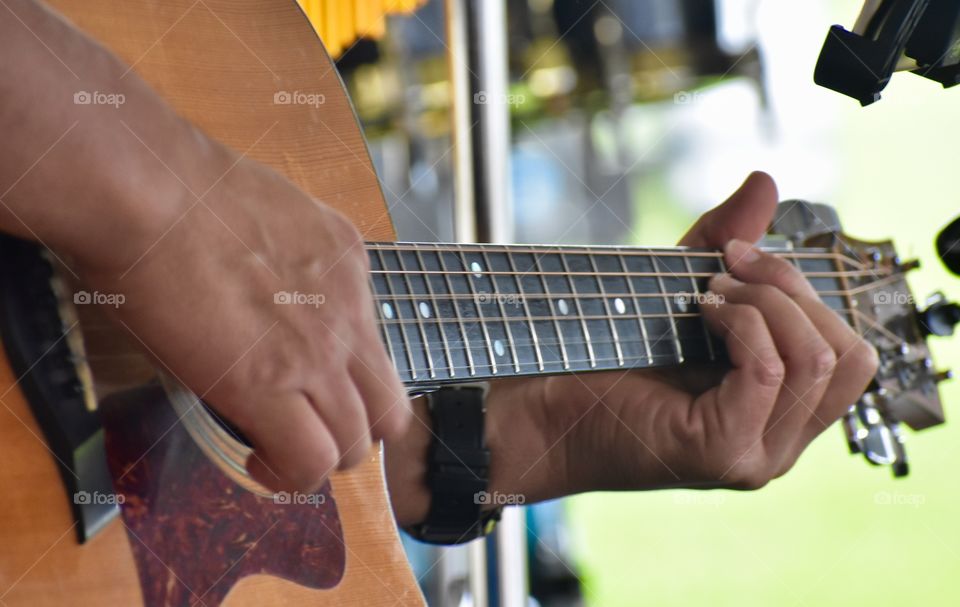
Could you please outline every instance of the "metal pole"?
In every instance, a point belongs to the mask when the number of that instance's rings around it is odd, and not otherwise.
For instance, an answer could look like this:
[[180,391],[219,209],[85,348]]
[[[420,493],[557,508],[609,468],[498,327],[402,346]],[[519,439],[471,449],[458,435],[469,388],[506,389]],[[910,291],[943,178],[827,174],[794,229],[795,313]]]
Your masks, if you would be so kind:
[[[479,235],[482,241],[508,243],[514,241],[514,233],[510,162],[511,142],[508,56],[506,0],[485,0],[472,3],[470,47],[473,112],[473,134],[475,197]],[[498,607],[525,607],[528,603],[528,570],[525,513],[523,507],[510,507],[505,509],[496,531],[498,596]]]
[[446,0],[445,5],[447,28],[447,46],[449,81],[451,88],[451,114],[452,118],[451,141],[453,152],[454,174],[454,235],[457,242],[476,242],[478,236],[476,218],[476,200],[474,195],[473,148],[471,139],[472,109],[469,51],[468,0]]
[[[451,88],[451,114],[452,118],[451,139],[454,168],[454,235],[457,242],[476,242],[478,238],[472,130],[472,105],[469,31],[469,0],[445,0],[449,81]],[[446,549],[441,557],[447,565],[465,558],[467,562],[467,580],[472,607],[489,607],[487,580],[487,560],[486,545],[484,541],[475,541],[466,546]],[[440,567],[444,601],[447,589],[460,586],[449,574],[458,575],[457,567]]]
[[[511,141],[506,6],[506,0],[484,0],[480,2],[465,0],[446,0],[448,53],[452,101],[455,194],[454,209],[455,234],[458,241],[475,242],[513,242],[514,235],[510,164]],[[522,508],[512,507],[505,510],[496,534],[499,607],[526,607],[528,601],[525,514]],[[473,607],[487,607],[486,544],[477,540],[469,545],[469,582]]]
[[486,0],[471,3],[470,49],[472,85],[475,188],[479,236],[485,242],[512,242],[514,234],[510,168],[511,139],[508,58],[506,0]]

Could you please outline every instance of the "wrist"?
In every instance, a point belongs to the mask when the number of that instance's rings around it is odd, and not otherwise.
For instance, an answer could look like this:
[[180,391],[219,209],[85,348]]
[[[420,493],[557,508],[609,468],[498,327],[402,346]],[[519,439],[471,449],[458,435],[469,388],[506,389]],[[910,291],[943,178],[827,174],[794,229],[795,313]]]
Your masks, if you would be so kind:
[[[492,382],[487,396],[484,429],[485,442],[490,454],[488,491],[492,499],[485,509],[512,504],[529,504],[565,495],[566,489],[564,468],[565,450],[545,431],[552,426],[544,419],[542,403],[535,393],[540,382],[524,380],[503,380]],[[398,526],[405,527],[421,523],[426,519],[431,503],[431,494],[427,484],[428,452],[433,439],[432,422],[425,400],[421,397],[413,402],[414,417],[405,436],[385,444],[385,469],[390,496]]]
[[567,479],[566,450],[563,445],[563,437],[549,414],[542,392],[544,378],[492,381],[487,400],[486,440],[491,453],[489,493],[502,504],[530,504],[563,496],[569,492]]

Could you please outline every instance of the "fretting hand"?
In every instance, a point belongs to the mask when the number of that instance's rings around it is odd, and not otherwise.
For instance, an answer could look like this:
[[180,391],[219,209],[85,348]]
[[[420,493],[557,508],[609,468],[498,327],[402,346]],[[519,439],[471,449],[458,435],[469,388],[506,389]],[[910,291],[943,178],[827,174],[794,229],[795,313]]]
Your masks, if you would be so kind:
[[[724,341],[731,363],[729,368],[612,372],[497,381],[490,386],[486,435],[493,455],[490,491],[523,495],[527,503],[579,492],[595,490],[641,490],[674,487],[756,489],[789,470],[806,446],[827,427],[835,422],[860,395],[876,372],[877,353],[819,299],[809,283],[789,262],[759,251],[748,244],[761,238],[773,217],[778,197],[772,178],[757,172],[722,206],[704,215],[680,242],[684,245],[722,249],[731,276],[715,277],[708,286],[719,303],[699,306],[709,329]],[[424,514],[428,501],[415,495],[397,508],[400,522],[414,522]],[[426,443],[411,440],[400,453],[411,454]]]

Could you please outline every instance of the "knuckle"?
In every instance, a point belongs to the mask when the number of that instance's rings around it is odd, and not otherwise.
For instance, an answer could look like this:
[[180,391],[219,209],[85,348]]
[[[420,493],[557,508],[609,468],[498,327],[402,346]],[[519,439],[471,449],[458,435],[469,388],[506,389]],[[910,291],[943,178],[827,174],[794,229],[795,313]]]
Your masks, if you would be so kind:
[[756,382],[765,387],[775,387],[780,385],[784,380],[786,373],[786,367],[779,355],[773,348],[769,348],[756,352],[756,361],[751,370],[752,376]]
[[284,474],[290,484],[299,490],[306,492],[316,491],[323,483],[329,474],[336,469],[340,460],[340,452],[333,443],[318,447],[311,458],[303,458],[295,468],[288,469]]
[[363,237],[355,225],[344,215],[336,211],[331,210],[327,226],[328,232],[333,238],[339,249],[343,251],[345,258],[368,263],[368,258],[364,246]]
[[757,490],[762,488],[767,485],[774,476],[773,472],[766,463],[757,457],[741,457],[736,461],[732,463],[729,469],[728,477],[733,487],[742,490]]
[[371,447],[372,442],[368,434],[347,450],[344,453],[340,458],[338,464],[338,469],[343,470],[350,469],[366,460]]
[[768,276],[772,283],[784,286],[791,284],[804,279],[798,270],[790,263],[783,259],[771,256],[771,262],[769,267]]
[[784,297],[783,292],[777,287],[771,284],[765,283],[761,284],[752,285],[755,292],[755,300],[762,304],[770,304],[775,302]]
[[837,363],[837,356],[831,347],[823,340],[818,340],[808,349],[811,353],[806,358],[804,362],[805,369],[809,374],[818,379],[832,375]]
[[375,436],[379,439],[389,440],[398,438],[405,434],[409,424],[411,415],[409,407],[404,404],[398,402],[390,404],[383,414],[374,423],[372,429]]
[[755,307],[748,305],[736,305],[732,307],[731,320],[729,324],[730,330],[735,334],[739,333],[744,334],[754,330],[759,325],[765,325],[764,320],[761,312]]
[[860,338],[851,355],[859,373],[864,376],[865,381],[874,377],[877,373],[879,366],[879,356],[875,347],[864,339]]
[[301,376],[301,369],[300,358],[288,347],[274,349],[273,356],[258,357],[255,364],[248,364],[243,366],[243,373],[237,374],[241,380],[239,387],[241,393],[236,396],[242,398],[248,396],[248,390],[252,387],[260,387],[269,391],[293,389],[299,381]]

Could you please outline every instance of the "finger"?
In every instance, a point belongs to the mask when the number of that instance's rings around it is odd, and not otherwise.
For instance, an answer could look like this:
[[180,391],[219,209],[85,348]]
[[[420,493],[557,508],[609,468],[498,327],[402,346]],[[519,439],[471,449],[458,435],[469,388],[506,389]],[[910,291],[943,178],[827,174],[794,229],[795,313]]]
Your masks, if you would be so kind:
[[[831,381],[795,446],[794,453],[786,468],[790,467],[806,446],[827,427],[840,418],[861,395],[876,373],[878,358],[875,348],[858,335],[846,321],[822,302],[809,282],[792,264],[781,258],[758,251],[746,242],[731,241],[724,250],[732,273],[746,283],[758,282],[773,285],[792,297],[824,338],[835,354],[837,362]],[[746,263],[734,263],[745,258],[752,259]]]
[[761,251],[748,242],[735,238],[724,244],[724,260],[730,273],[743,282],[748,283],[759,283],[773,285],[785,293],[793,297],[805,296],[815,298],[819,297],[811,284],[795,265],[783,258]]
[[319,378],[308,392],[308,397],[316,413],[329,430],[338,448],[339,458],[327,473],[337,469],[346,470],[362,462],[368,455],[373,442],[370,433],[370,425],[360,391],[349,374],[345,372],[334,377]]
[[711,280],[710,288],[731,303],[747,304],[756,308],[762,315],[785,367],[784,385],[767,425],[766,443],[786,460],[827,389],[834,369],[836,358],[833,350],[797,303],[779,289],[767,284],[746,284],[725,274]]
[[255,447],[246,463],[247,469],[253,479],[270,489],[277,491],[298,491],[311,492],[319,488],[329,472],[335,467],[339,457],[339,451],[333,436],[318,416],[304,394],[294,393],[286,396],[279,396],[260,403],[254,402],[251,410],[259,412],[255,419],[239,419],[234,422]]
[[399,438],[404,435],[412,415],[410,400],[389,358],[385,354],[378,359],[368,360],[355,359],[350,365],[350,374],[359,390],[366,409],[371,434],[375,440]]
[[722,204],[702,216],[678,243],[683,246],[721,248],[730,240],[736,238],[752,242],[758,240],[764,235],[774,216],[778,199],[776,184],[770,176],[762,172],[753,172],[736,192]]
[[701,313],[709,329],[724,341],[732,368],[717,387],[704,395],[712,394],[721,436],[755,436],[759,441],[778,397],[785,370],[772,337],[760,312],[752,306],[724,302],[716,305],[702,306]]

